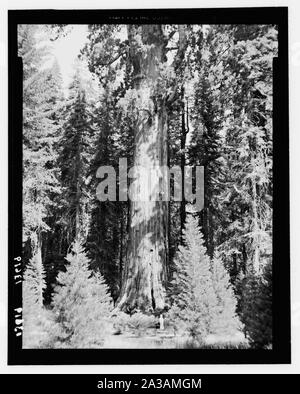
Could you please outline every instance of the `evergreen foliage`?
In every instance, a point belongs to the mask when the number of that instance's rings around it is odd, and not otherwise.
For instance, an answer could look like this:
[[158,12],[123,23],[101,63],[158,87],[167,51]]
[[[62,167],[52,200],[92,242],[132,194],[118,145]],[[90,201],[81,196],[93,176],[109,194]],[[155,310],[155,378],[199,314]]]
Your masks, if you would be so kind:
[[267,348],[272,346],[272,267],[270,263],[264,268],[263,276],[259,276],[254,273],[247,275],[242,281],[239,287],[240,296],[239,309],[241,320],[244,325],[244,331],[252,346],[260,348]]
[[87,348],[101,346],[105,337],[107,326],[107,320],[112,308],[112,301],[109,294],[109,290],[101,274],[91,272],[89,266],[90,262],[84,250],[78,241],[75,241],[70,252],[66,258],[69,263],[66,268],[66,272],[60,272],[57,279],[58,285],[56,286],[53,298],[53,310],[57,322],[61,328],[61,341],[65,342],[65,346],[77,348]]
[[[168,166],[204,165],[204,209],[193,216],[187,213],[187,201],[171,201],[162,221],[168,229],[166,260],[166,284],[172,278],[170,293],[171,308],[169,316],[178,329],[202,340],[210,333],[230,335],[240,327],[239,317],[252,347],[268,347],[272,342],[272,271],[270,261],[272,257],[272,83],[272,62],[277,53],[277,27],[269,25],[162,25],[162,58],[157,79],[148,88],[154,93],[149,98],[146,110],[141,97],[147,91],[138,92],[139,75],[136,62],[134,44],[145,53],[142,63],[147,61],[148,46],[136,41],[125,25],[89,25],[86,44],[77,60],[73,79],[65,96],[58,63],[51,52],[51,41],[73,29],[67,25],[18,25],[18,50],[23,62],[23,230],[25,272],[23,291],[24,325],[24,347],[54,346],[83,347],[101,346],[111,302],[108,292],[116,302],[124,285],[130,281],[126,276],[131,270],[128,251],[132,209],[128,201],[98,201],[95,189],[100,181],[95,175],[100,166],[111,165],[117,170],[120,158],[128,158],[128,169],[135,164],[136,127],[139,116],[145,116],[145,124],[150,124],[162,109],[168,130]],[[129,318],[123,315],[119,325],[128,328],[127,320],[137,327],[143,327],[144,315],[137,314]],[[52,335],[46,335],[49,325],[53,327]],[[138,226],[135,237],[144,231]],[[53,285],[57,285],[52,305]],[[117,171],[117,196],[120,185]],[[65,254],[70,264],[64,265]],[[129,287],[135,289],[137,282]]]
[[19,54],[23,59],[24,70],[23,123],[23,161],[24,165],[23,184],[24,194],[23,198],[24,204],[24,236],[23,240],[31,242],[33,249],[41,247],[42,234],[50,229],[47,223],[49,212],[53,206],[53,195],[60,192],[57,176],[57,169],[56,165],[57,153],[55,146],[57,139],[57,133],[60,127],[60,122],[58,118],[59,108],[62,99],[61,84],[61,79],[57,63],[53,63],[49,68],[41,69],[41,65],[49,58],[49,50],[45,31],[40,31],[36,25],[19,25]]
[[23,276],[23,285],[22,289],[23,293],[23,348],[30,348],[41,347],[47,336],[46,328],[47,324],[47,320],[43,308],[43,293],[46,286],[45,279],[45,275],[40,254],[35,254],[31,259],[27,266]]
[[66,107],[66,120],[63,126],[64,132],[62,137],[59,142],[60,150],[58,161],[60,169],[60,178],[63,195],[63,199],[61,203],[62,218],[60,222],[62,231],[62,235],[65,245],[64,249],[80,236],[85,238],[88,230],[88,221],[90,192],[86,182],[93,150],[93,132],[91,115],[87,101],[85,88],[81,72],[77,69],[70,87],[69,101]]
[[189,215],[187,219],[186,226],[183,232],[184,245],[179,245],[179,251],[175,258],[176,273],[172,282],[172,293],[173,305],[170,312],[170,316],[180,328],[188,332],[192,337],[196,337],[202,340],[212,331],[212,326],[217,306],[217,299],[213,287],[210,269],[210,260],[206,253],[203,237],[199,230],[198,226],[197,219]]
[[211,333],[225,336],[235,334],[239,329],[239,321],[236,314],[236,299],[230,281],[229,275],[220,259],[215,256],[211,263],[206,251],[202,235],[199,229],[197,219],[189,215],[186,223],[186,227],[183,233],[184,245],[179,247],[179,251],[176,257],[176,267],[175,276],[172,282],[172,292],[171,296],[173,304],[169,314],[171,320],[173,319],[180,329],[188,332],[191,336],[203,341],[207,335]]
[[45,279],[45,274],[43,266],[41,256],[40,252],[34,255],[27,266],[23,276],[24,282],[24,292],[25,300],[27,300],[27,292],[30,296],[30,304],[41,308],[43,305],[43,293],[46,286]]
[[241,328],[239,320],[236,313],[237,305],[237,301],[230,280],[229,274],[224,265],[219,257],[215,256],[214,257],[211,264],[212,284],[217,300],[217,305],[214,317],[212,331],[216,334],[227,336],[234,334]]
[[[94,193],[90,202],[91,208],[90,224],[87,239],[87,246],[92,262],[93,269],[100,269],[105,279],[110,287],[111,293],[114,299],[118,297],[120,289],[120,276],[122,271],[126,248],[126,234],[128,207],[128,202],[110,201],[99,201]],[[102,98],[102,106],[95,113],[97,133],[98,137],[95,143],[95,152],[90,165],[89,172],[91,175],[91,181],[89,187],[96,191],[97,185],[103,180],[95,177],[99,167],[110,165],[117,170],[119,163],[119,158],[126,157],[130,162],[130,143],[128,119],[122,117],[122,112],[118,107],[116,110],[116,99],[114,90],[112,90],[109,83],[112,76],[109,76]]]

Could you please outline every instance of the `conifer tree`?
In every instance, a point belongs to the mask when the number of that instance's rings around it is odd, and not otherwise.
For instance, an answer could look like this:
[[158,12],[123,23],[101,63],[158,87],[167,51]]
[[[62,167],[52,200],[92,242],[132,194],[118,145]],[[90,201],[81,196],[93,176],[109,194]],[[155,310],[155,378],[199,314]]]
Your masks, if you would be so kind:
[[212,283],[215,294],[217,298],[217,304],[216,311],[213,322],[213,333],[223,335],[228,335],[236,333],[239,328],[240,324],[236,313],[237,301],[230,281],[230,277],[220,258],[215,255],[212,261],[211,271],[212,275]]
[[76,70],[75,76],[70,88],[69,102],[67,106],[67,119],[63,126],[64,132],[60,142],[60,153],[58,161],[61,171],[60,178],[63,191],[62,210],[62,218],[61,223],[63,239],[66,245],[70,245],[79,235],[82,236],[87,233],[87,218],[88,214],[87,210],[89,195],[86,185],[87,171],[91,154],[90,150],[92,143],[91,139],[93,132],[91,128],[91,117],[88,108],[85,87],[82,79],[80,70]]
[[45,338],[45,332],[43,325],[45,318],[43,308],[43,293],[46,286],[45,280],[45,276],[40,253],[32,257],[28,264],[24,273],[23,286],[23,340],[23,348],[32,348],[39,347]]
[[231,272],[234,279],[239,273],[254,270],[259,273],[271,254],[272,218],[272,71],[273,57],[277,55],[277,32],[274,26],[259,26],[230,25],[214,27],[216,35],[224,37],[224,49],[219,60],[223,70],[222,87],[219,91],[226,109],[221,132],[223,139],[222,166],[217,177],[217,183],[221,186],[217,196],[219,216],[221,223],[217,226],[216,237],[220,246],[218,249],[224,257],[231,260]]
[[[45,27],[34,25],[18,25],[18,52],[23,61],[23,187],[23,240],[27,248],[23,259],[26,263],[33,255],[44,256],[46,247],[45,234],[50,231],[48,216],[56,207],[52,196],[59,194],[60,190],[57,175],[58,170],[56,161],[57,157],[56,145],[60,128],[59,111],[63,101],[61,85],[62,81],[57,61],[51,65],[50,59],[49,38]],[[49,67],[42,66],[49,61]]]
[[261,348],[272,346],[272,266],[269,262],[263,270],[263,275],[258,275],[254,272],[247,275],[242,281],[239,287],[240,295],[239,308],[241,319],[244,325],[244,331],[252,346]]
[[221,165],[220,158],[222,154],[222,145],[220,133],[224,109],[222,105],[223,99],[220,89],[220,81],[222,74],[222,70],[219,64],[219,58],[216,49],[221,44],[214,41],[215,36],[210,28],[204,38],[203,33],[204,28],[202,27],[201,32],[197,34],[193,45],[194,53],[194,62],[192,62],[193,71],[199,76],[194,80],[194,102],[191,108],[192,129],[191,133],[191,140],[188,149],[188,158],[191,163],[203,166],[205,183],[204,192],[204,208],[199,214],[200,223],[204,237],[208,255],[212,258],[216,244],[215,236],[218,225],[218,214],[216,197],[219,193],[220,186],[217,180],[220,175]]
[[174,278],[172,282],[172,293],[173,305],[170,312],[171,319],[175,320],[175,325],[180,326],[185,330],[193,337],[202,340],[212,331],[212,325],[216,311],[217,303],[216,296],[213,289],[209,257],[207,256],[203,238],[198,226],[197,219],[189,215],[187,218],[186,225],[183,234],[184,245],[179,245],[179,251],[175,259],[176,272],[174,274]]
[[75,241],[70,252],[66,258],[69,264],[66,267],[66,271],[58,273],[57,284],[53,298],[53,310],[57,321],[61,328],[61,332],[60,339],[64,346],[74,348],[85,348],[98,347],[102,345],[107,327],[107,318],[111,310],[112,306],[111,298],[104,280],[100,273],[93,273],[89,268],[90,262],[79,241]]
[[277,34],[276,27],[268,25],[212,25],[201,29],[203,36],[196,31],[191,42],[194,49],[191,64],[196,75],[194,89],[195,101],[191,109],[193,128],[189,150],[189,161],[205,166],[205,202],[203,211],[199,215],[208,251],[211,258],[216,247],[227,262],[233,283],[240,273],[246,271],[252,264],[258,273],[271,254],[272,168],[272,67],[273,57],[277,55]]
[[[97,138],[95,142],[95,152],[89,170],[90,181],[89,186],[92,191],[92,200],[90,201],[91,213],[86,246],[92,261],[92,269],[100,269],[115,301],[119,295],[122,282],[123,271],[126,255],[126,248],[128,233],[129,201],[99,201],[95,192],[101,179],[97,178],[96,174],[99,167],[110,165],[118,172],[119,158],[128,158],[128,167],[132,167],[133,147],[133,128],[134,124],[132,113],[121,105],[122,101],[127,89],[131,86],[132,72],[130,64],[121,57],[110,65],[111,50],[112,46],[124,45],[111,33],[120,30],[120,26],[91,25],[89,28],[90,38],[89,42],[83,51],[88,62],[90,71],[100,79],[101,90],[97,98],[97,106],[94,110],[94,126],[96,130]],[[117,175],[117,192],[119,187],[119,179]],[[124,69],[124,73],[120,73],[120,69]],[[102,62],[109,64],[105,67]]]
[[40,253],[33,256],[26,268],[24,275],[24,288],[28,289],[28,290],[33,298],[32,299],[31,304],[41,307],[43,306],[43,292],[46,286],[45,281],[45,274]]
[[50,211],[47,219],[47,223],[52,231],[47,233],[47,243],[48,248],[45,252],[45,264],[47,271],[47,285],[46,300],[50,302],[58,271],[64,266],[64,258],[70,245],[77,236],[85,238],[89,228],[90,202],[93,190],[89,184],[89,168],[90,160],[94,151],[94,129],[92,124],[93,120],[94,100],[98,86],[87,71],[84,63],[77,59],[74,66],[74,75],[70,85],[64,108],[61,112],[61,129],[55,144],[58,153],[56,163],[58,168],[57,177],[61,191],[60,194],[52,194],[53,204],[55,209]]
[[[111,294],[115,300],[119,294],[120,286],[120,273],[122,269],[121,263],[124,255],[121,250],[121,245],[124,240],[124,232],[120,235],[120,228],[125,228],[125,215],[128,202],[110,201],[99,201],[96,194],[97,186],[103,180],[96,177],[98,167],[111,165],[116,169],[118,168],[118,161],[120,157],[126,156],[128,151],[123,154],[117,147],[118,128],[125,122],[117,122],[118,117],[118,109],[115,108],[116,104],[113,90],[106,86],[100,100],[100,107],[95,111],[96,123],[98,137],[95,143],[95,154],[91,162],[89,170],[91,180],[89,187],[93,191],[92,195],[93,199],[90,201],[91,211],[89,231],[87,239],[87,246],[92,262],[92,268],[100,270],[110,288]],[[126,135],[126,130],[124,126],[120,132]]]

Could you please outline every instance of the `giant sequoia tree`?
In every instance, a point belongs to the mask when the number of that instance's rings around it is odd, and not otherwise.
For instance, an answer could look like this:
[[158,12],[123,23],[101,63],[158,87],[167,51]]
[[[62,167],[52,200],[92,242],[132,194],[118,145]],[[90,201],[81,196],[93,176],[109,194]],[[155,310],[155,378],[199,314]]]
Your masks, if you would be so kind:
[[[161,192],[162,179],[159,173],[159,168],[168,164],[167,134],[167,114],[164,95],[158,88],[158,82],[160,78],[160,68],[166,60],[166,44],[161,25],[145,25],[139,26],[129,25],[128,30],[128,36],[130,44],[129,54],[133,69],[133,87],[135,91],[136,120],[134,133],[135,139],[134,162],[134,180],[131,186],[131,198],[129,240],[127,256],[119,302],[119,308],[129,309],[160,310],[164,308],[167,256],[167,244],[168,203],[162,199]],[[141,188],[145,187],[141,168],[151,169],[155,172],[148,195],[142,202]]]
[[[178,250],[185,250],[191,242],[197,249],[200,237],[207,251],[207,261],[211,260],[215,292],[220,294],[220,300],[230,300],[218,309],[227,310],[227,316],[235,315],[235,295],[239,301],[238,313],[249,331],[253,316],[259,312],[259,304],[249,308],[249,301],[242,296],[244,283],[250,293],[260,281],[264,266],[271,262],[272,210],[272,59],[277,53],[277,32],[275,26],[240,25],[89,25],[85,48],[81,50],[68,93],[63,98],[58,63],[44,68],[49,50],[38,41],[41,33],[48,35],[46,28],[29,26],[19,26],[19,54],[23,57],[24,73],[24,127],[23,132],[24,156],[24,220],[25,262],[33,258],[46,272],[46,302],[51,310],[53,288],[59,271],[66,271],[66,256],[73,241],[80,239],[86,251],[88,270],[101,272],[117,308],[130,313],[138,311],[158,314],[168,309],[178,294],[169,286],[173,276],[180,278],[179,289],[184,281],[177,263]],[[169,180],[165,169],[176,166],[183,171],[185,166],[204,166],[204,209],[196,213],[184,199],[185,186],[182,173],[180,179],[181,201],[169,195],[175,190],[175,184],[165,185]],[[98,169],[102,166],[112,166],[116,171],[116,201],[99,200],[97,191],[100,181]],[[192,210],[195,228],[201,227],[201,232],[190,232],[187,240],[183,228]],[[127,173],[117,172],[120,158],[127,158]],[[234,293],[224,290],[230,280]],[[166,289],[173,291],[173,297],[166,298]],[[65,27],[59,26],[55,29],[58,36]],[[194,261],[196,268],[199,261],[195,252]],[[185,263],[191,263],[188,250]],[[205,285],[200,285],[199,294],[203,293]],[[203,300],[197,299],[197,309]],[[93,94],[90,84],[96,87]],[[217,253],[218,259],[211,258]]]

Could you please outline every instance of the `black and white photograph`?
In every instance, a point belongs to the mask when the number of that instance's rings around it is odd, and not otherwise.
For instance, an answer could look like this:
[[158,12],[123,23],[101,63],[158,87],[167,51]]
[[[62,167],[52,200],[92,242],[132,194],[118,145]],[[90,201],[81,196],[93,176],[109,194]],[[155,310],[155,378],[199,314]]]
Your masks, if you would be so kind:
[[[285,87],[284,49],[282,45],[286,32],[279,29],[277,19],[258,17],[257,22],[229,21],[207,18],[207,22],[181,17],[179,23],[165,11],[160,15],[136,12],[124,19],[111,10],[111,17],[96,25],[95,18],[79,23],[67,18],[37,18],[31,23],[11,11],[14,22],[11,35],[11,56],[14,60],[11,82],[11,100],[17,100],[11,125],[18,148],[12,153],[14,175],[19,177],[10,192],[21,193],[14,201],[13,218],[21,226],[11,244],[21,243],[12,255],[14,339],[22,351],[29,349],[43,351],[51,349],[54,361],[56,352],[87,349],[101,351],[132,349],[143,350],[193,351],[203,355],[212,350],[225,355],[229,351],[266,355],[285,350],[282,360],[288,360],[289,345],[277,339],[289,332],[289,293],[288,196],[282,177],[285,173],[274,160],[288,159],[287,98]],[[282,303],[279,310],[279,289],[281,285]],[[282,156],[277,152],[282,142]]]

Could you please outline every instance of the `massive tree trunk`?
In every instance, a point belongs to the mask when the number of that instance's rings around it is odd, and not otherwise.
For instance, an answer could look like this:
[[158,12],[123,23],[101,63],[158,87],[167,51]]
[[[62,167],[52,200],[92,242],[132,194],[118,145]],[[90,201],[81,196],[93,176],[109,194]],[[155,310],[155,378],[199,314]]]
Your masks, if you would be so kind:
[[[137,310],[158,312],[164,309],[165,303],[165,288],[168,251],[168,201],[163,201],[162,188],[162,177],[157,168],[168,165],[167,126],[167,114],[164,95],[159,86],[160,68],[165,60],[165,41],[161,25],[145,25],[137,26],[129,25],[128,30],[128,36],[130,44],[130,60],[132,64],[135,95],[136,99],[135,104],[136,115],[134,158],[134,175],[135,181],[130,185],[131,193],[129,227],[129,240],[118,307],[127,311]],[[152,170],[150,198],[140,196],[150,178],[139,171],[141,167],[147,170]]]
[[180,158],[180,164],[182,176],[182,186],[181,184],[182,192],[182,200],[180,204],[180,215],[181,237],[181,244],[183,244],[183,231],[185,227],[186,217],[186,211],[185,192],[184,187],[185,183],[184,181],[184,177],[186,162],[186,141],[188,130],[189,132],[188,125],[188,103],[185,103],[184,92],[184,88],[182,85],[181,93],[182,107],[181,122],[180,149],[181,147]]

